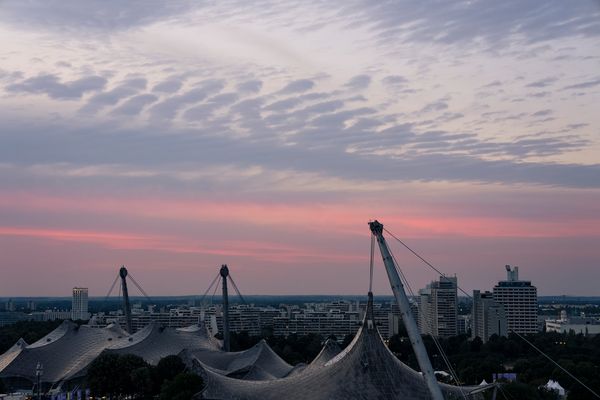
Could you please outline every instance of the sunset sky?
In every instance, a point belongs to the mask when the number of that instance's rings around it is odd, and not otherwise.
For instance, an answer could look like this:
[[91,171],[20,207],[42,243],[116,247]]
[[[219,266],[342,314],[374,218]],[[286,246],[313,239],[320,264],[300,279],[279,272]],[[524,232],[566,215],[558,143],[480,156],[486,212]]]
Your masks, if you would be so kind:
[[[225,262],[244,294],[363,294],[368,290],[369,244],[368,221],[376,218],[444,272],[457,275],[461,288],[488,290],[505,275],[504,264],[519,265],[522,279],[532,280],[542,295],[600,295],[600,2],[595,0],[377,1],[221,1],[215,2],[27,1],[0,1],[0,296],[69,295],[72,286],[89,286],[91,296],[105,296],[122,263],[150,295],[201,294]],[[437,276],[394,242],[389,241],[414,290]],[[378,255],[374,293],[392,294]]]

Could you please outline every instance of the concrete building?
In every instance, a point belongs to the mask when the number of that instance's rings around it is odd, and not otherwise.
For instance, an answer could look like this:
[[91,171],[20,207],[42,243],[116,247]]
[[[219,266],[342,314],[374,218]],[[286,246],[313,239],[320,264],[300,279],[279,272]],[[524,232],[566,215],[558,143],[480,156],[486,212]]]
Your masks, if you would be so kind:
[[8,300],[5,305],[5,310],[9,312],[12,312],[16,311],[16,307],[15,303],[12,299],[8,299]]
[[472,319],[471,315],[458,315],[457,322],[457,334],[459,335],[463,334],[467,334],[472,327]]
[[[291,334],[304,335],[310,333],[316,333],[326,337],[333,335],[341,342],[346,335],[354,335],[360,326],[360,322],[366,312],[366,303],[343,301],[335,301],[326,303],[307,303],[303,306],[282,304],[278,308],[241,304],[230,305],[229,314],[230,331],[235,332],[247,331],[250,336],[263,335],[265,330],[271,330],[275,336],[287,336]],[[212,333],[223,332],[223,308],[221,304],[212,305],[206,308],[185,306],[157,311],[151,305],[146,311],[134,303],[132,310],[132,329],[135,333],[153,322],[167,327],[180,328],[204,321],[207,327]],[[397,305],[391,301],[374,304],[374,319],[383,338],[387,339],[393,335],[398,334],[401,318]],[[122,311],[95,314],[90,321],[91,326],[103,327],[111,323],[125,324],[125,317]]]
[[474,290],[473,294],[472,323],[471,338],[480,337],[485,344],[492,335],[507,336],[507,322],[505,310],[503,305],[496,302],[493,297],[493,294],[488,291],[482,293],[478,290]]
[[[346,335],[354,335],[359,328],[362,320],[367,311],[367,304],[347,301],[339,301],[326,303],[307,303],[304,308],[293,307],[289,312],[273,319],[273,330],[275,335],[287,336],[291,334],[304,335],[310,333],[316,333],[325,337],[333,335],[338,341],[342,341]],[[387,302],[373,304],[373,319],[382,337],[386,340],[393,335],[398,334],[401,318],[398,307],[394,303]]]
[[84,321],[89,319],[88,304],[88,288],[74,287],[72,291],[72,306],[71,319],[74,320],[84,320]]
[[493,289],[493,300],[503,306],[506,314],[508,334],[513,331],[519,334],[533,334],[538,332],[537,313],[538,315],[537,298],[537,288],[528,281],[520,280],[518,267],[511,268],[511,265],[506,265],[507,277],[507,281],[500,281]]
[[419,328],[422,334],[427,334],[438,337],[448,337],[457,335],[457,278],[440,276],[439,281],[434,281],[425,288],[419,291],[419,318],[418,322]]
[[46,321],[63,320],[67,320],[72,318],[72,311],[66,310],[48,309],[44,311],[39,311],[33,312],[29,314],[31,320],[38,321]]
[[5,326],[11,325],[17,322],[25,320],[28,320],[28,315],[22,312],[16,312],[14,311],[10,312],[6,311],[2,311],[1,313],[0,311],[0,327]]
[[569,317],[564,309],[562,310],[559,319],[551,320],[546,320],[545,323],[546,331],[550,332],[569,333],[582,334],[587,336],[600,334],[600,319],[592,317],[587,317],[584,315],[577,317]]

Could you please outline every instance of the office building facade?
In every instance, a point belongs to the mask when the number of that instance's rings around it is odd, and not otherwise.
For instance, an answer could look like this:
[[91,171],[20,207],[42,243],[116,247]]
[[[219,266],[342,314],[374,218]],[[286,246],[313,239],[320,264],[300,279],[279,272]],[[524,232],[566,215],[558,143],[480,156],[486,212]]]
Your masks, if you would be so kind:
[[505,310],[503,305],[498,303],[494,299],[493,294],[488,291],[482,293],[478,290],[474,290],[473,295],[471,338],[480,337],[485,344],[492,335],[507,336],[507,322]]
[[72,304],[71,319],[74,320],[84,320],[84,321],[89,319],[88,304],[88,288],[74,287],[72,293]]
[[518,267],[513,268],[509,265],[506,265],[507,277],[507,281],[500,281],[493,289],[493,300],[504,307],[507,323],[507,333],[514,332],[520,334],[533,334],[538,332],[538,313],[537,288],[528,281],[520,280]]
[[457,278],[440,276],[439,281],[434,281],[425,288],[419,291],[419,317],[418,322],[419,328],[422,334],[427,334],[438,337],[448,337],[457,335]]

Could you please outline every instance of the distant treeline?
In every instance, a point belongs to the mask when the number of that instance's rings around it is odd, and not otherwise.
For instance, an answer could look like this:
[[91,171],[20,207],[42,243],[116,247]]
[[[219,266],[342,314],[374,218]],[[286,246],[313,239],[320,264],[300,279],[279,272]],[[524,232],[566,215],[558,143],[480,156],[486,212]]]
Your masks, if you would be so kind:
[[15,344],[20,338],[24,339],[29,345],[40,339],[58,327],[63,321],[20,321],[8,326],[0,327],[0,354],[2,354]]

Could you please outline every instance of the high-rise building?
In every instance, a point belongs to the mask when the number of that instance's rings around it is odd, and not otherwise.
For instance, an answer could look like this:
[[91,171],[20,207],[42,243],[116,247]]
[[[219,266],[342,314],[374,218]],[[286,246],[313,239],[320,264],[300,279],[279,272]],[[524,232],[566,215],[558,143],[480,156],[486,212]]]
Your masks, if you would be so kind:
[[426,288],[419,290],[419,327],[422,334],[427,334],[438,337],[447,337],[457,335],[457,278],[440,276],[439,281],[432,281]]
[[473,295],[472,320],[471,338],[480,337],[485,344],[492,335],[507,336],[507,322],[505,310],[502,304],[497,303],[493,298],[493,294],[488,291],[482,293],[478,290],[474,290]]
[[471,328],[472,322],[472,320],[471,315],[466,314],[468,315],[458,315],[457,320],[457,334],[460,335],[467,334]]
[[89,320],[88,305],[88,288],[74,287],[72,293],[72,303],[71,320]]
[[508,334],[513,331],[519,334],[532,334],[538,332],[538,323],[537,316],[538,312],[537,303],[537,288],[531,284],[531,281],[520,280],[518,267],[511,268],[511,265],[506,265],[507,277],[507,281],[500,281],[493,289],[493,300],[503,306],[506,314]]

